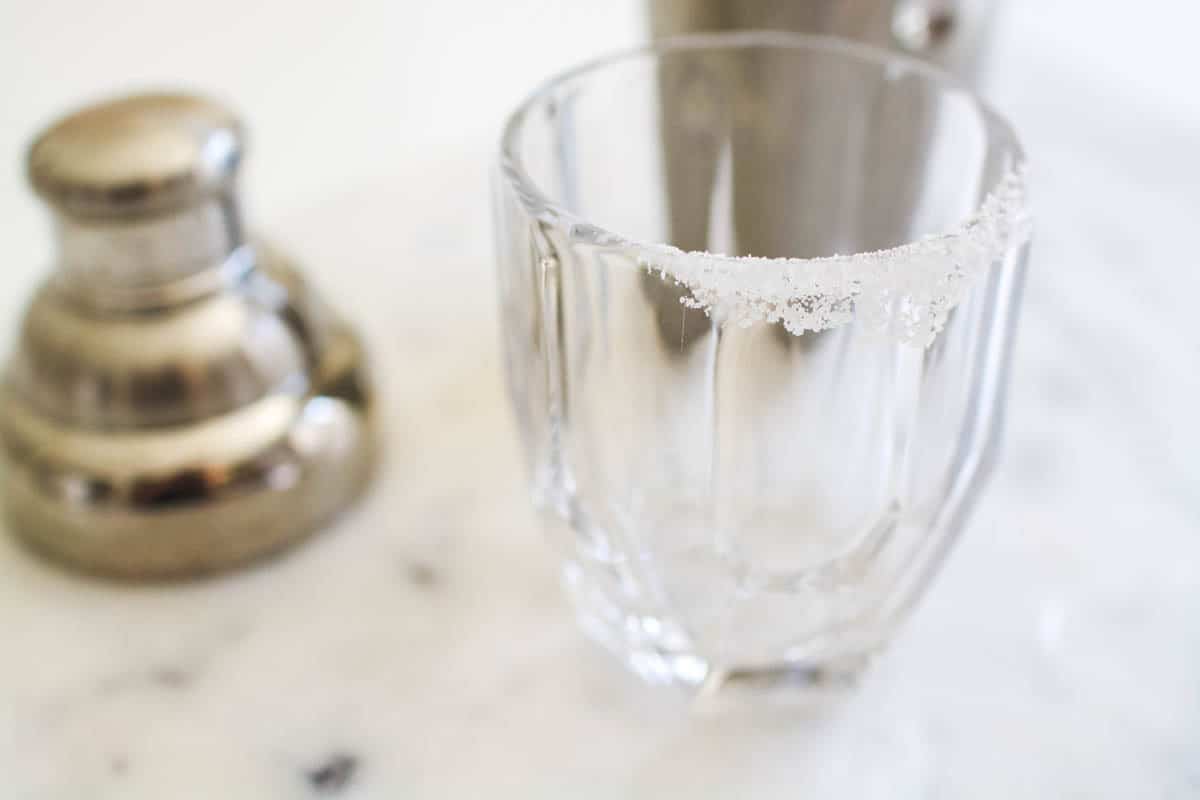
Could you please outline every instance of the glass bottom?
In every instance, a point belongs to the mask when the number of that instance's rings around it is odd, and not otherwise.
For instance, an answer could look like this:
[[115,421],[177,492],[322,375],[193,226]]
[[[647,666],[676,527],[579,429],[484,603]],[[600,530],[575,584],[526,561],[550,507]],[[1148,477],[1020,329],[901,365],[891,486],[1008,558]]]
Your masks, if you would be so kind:
[[687,790],[680,785],[677,771],[670,771],[670,796],[735,796],[736,790],[723,791],[729,764],[740,761],[771,762],[763,754],[778,753],[778,775],[757,777],[761,784],[780,786],[782,796],[802,796],[811,800],[905,800],[936,795],[937,771],[928,723],[921,710],[893,696],[886,669],[868,669],[878,648],[811,659],[739,661],[736,656],[716,662],[695,647],[680,625],[635,605],[619,585],[607,584],[614,571],[597,575],[597,565],[568,562],[563,571],[563,582],[584,632],[623,662],[630,671],[649,684],[675,688],[685,693],[691,713],[686,736],[701,743],[699,753],[710,753],[717,746],[726,756],[709,771],[702,754],[689,762],[693,774]]
[[864,648],[816,658],[739,661],[736,653],[718,661],[698,652],[681,626],[660,614],[631,608],[604,590],[578,562],[568,562],[563,571],[563,583],[581,628],[592,639],[622,660],[631,671],[649,684],[678,686],[694,692],[698,698],[737,695],[790,694],[818,700],[824,695],[837,695],[857,685],[873,656],[873,649]]
[[[715,664],[687,647],[687,641],[673,626],[652,615],[621,613],[574,563],[564,570],[565,583],[584,631],[647,683],[682,689],[687,696],[690,715],[684,738],[698,747],[683,784],[677,769],[669,771],[669,787],[654,796],[737,796],[741,792],[729,785],[731,764],[756,764],[755,784],[769,793],[815,800],[914,800],[936,795],[937,771],[926,718],[892,699],[883,671],[865,669],[872,658],[863,654],[824,660],[735,665]],[[716,747],[723,754],[716,764],[705,763]],[[686,751],[688,745],[674,742],[672,749]]]

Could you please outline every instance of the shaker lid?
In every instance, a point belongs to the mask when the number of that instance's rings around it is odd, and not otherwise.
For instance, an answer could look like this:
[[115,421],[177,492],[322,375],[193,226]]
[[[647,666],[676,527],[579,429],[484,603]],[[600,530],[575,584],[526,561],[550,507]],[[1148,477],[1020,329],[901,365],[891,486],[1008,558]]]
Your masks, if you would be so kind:
[[30,181],[40,196],[66,215],[82,218],[109,218],[146,216],[173,212],[230,188],[244,147],[243,131],[231,111],[210,99],[182,93],[153,93],[125,97],[89,106],[55,123],[35,140],[28,153],[27,166]]

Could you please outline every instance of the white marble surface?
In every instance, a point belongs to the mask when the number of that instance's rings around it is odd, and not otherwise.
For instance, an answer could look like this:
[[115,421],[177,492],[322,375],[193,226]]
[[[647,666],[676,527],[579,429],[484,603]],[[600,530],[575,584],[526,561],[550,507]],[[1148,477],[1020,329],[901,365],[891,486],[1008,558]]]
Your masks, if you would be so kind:
[[[1200,798],[1200,322],[1196,220],[1200,218],[1200,58],[1190,37],[1200,15],[1165,0],[1138,5],[1012,0],[997,43],[993,95],[1024,132],[1035,168],[1039,232],[1012,390],[1007,457],[960,547],[898,644],[833,723],[785,706],[691,709],[676,695],[639,686],[577,635],[556,589],[554,561],[529,518],[498,373],[484,178],[498,115],[536,77],[583,55],[636,39],[636,4],[531,3],[411,6],[404,3],[299,4],[262,0],[143,4],[0,4],[0,237],[4,250],[0,319],[12,321],[48,257],[44,219],[20,183],[19,147],[39,123],[82,97],[129,84],[181,82],[225,92],[250,114],[259,147],[247,177],[259,225],[298,254],[370,335],[381,377],[389,457],[372,494],[332,532],[275,563],[208,582],[140,589],[81,579],[35,560],[0,536],[0,797],[21,800],[184,798],[383,798],[488,796],[799,797],[841,768],[849,797],[1010,798]],[[855,755],[844,765],[823,756],[830,749]]]

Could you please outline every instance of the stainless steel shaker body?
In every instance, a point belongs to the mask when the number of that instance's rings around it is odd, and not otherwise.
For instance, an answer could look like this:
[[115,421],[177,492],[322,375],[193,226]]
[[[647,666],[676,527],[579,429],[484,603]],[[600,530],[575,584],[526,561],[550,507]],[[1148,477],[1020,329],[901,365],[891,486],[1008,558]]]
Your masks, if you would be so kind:
[[0,446],[4,508],[12,530],[35,548],[88,571],[128,577],[161,577],[213,571],[280,548],[309,533],[354,498],[366,482],[372,460],[368,388],[362,348],[353,332],[325,307],[289,260],[245,235],[233,185],[244,146],[241,127],[224,107],[192,95],[157,94],[132,97],[87,108],[52,126],[29,149],[30,182],[53,211],[58,243],[56,270],[37,292],[23,320],[16,349],[0,387]]
[[[803,90],[764,72],[779,65],[712,61],[705,72],[666,63],[660,69],[661,114],[672,121],[698,116],[697,109],[717,98],[737,106],[736,115],[745,122],[729,135],[729,152],[702,127],[693,135],[686,124],[664,124],[663,156],[669,189],[667,202],[671,223],[671,244],[689,251],[710,251],[738,255],[809,257],[883,248],[905,242],[895,209],[912,204],[923,164],[922,142],[935,118],[930,98],[914,96],[904,105],[877,109],[877,113],[907,117],[905,131],[890,141],[887,152],[856,178],[865,185],[850,190],[869,195],[871,185],[900,188],[872,198],[880,206],[875,213],[865,213],[853,238],[843,235],[842,205],[830,196],[829,187],[846,178],[836,172],[843,168],[827,149],[839,126],[850,127],[833,100],[842,89],[851,90],[855,77],[831,75],[816,92],[807,81]],[[996,0],[646,0],[650,31],[654,38],[750,30],[773,30],[840,37],[915,56],[933,63],[970,85],[977,79],[986,56],[987,36],[996,8]],[[708,210],[722,157],[732,163],[733,241],[715,241],[708,222]],[[681,342],[681,289],[647,277],[642,286],[659,308],[659,325],[664,341]],[[683,344],[704,338],[708,328],[694,324],[683,337]],[[757,124],[754,115],[765,117],[768,108],[772,125]]]
[[976,79],[986,56],[989,31],[999,0],[647,0],[651,34],[657,38],[693,33],[741,30],[778,30],[843,37],[881,47],[897,49],[930,61],[971,83]]

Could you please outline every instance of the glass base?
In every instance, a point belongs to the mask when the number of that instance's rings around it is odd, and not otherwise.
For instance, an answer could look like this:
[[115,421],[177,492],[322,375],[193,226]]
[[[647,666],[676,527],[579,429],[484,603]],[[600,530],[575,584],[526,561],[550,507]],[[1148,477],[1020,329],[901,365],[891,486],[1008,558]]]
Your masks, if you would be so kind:
[[[927,721],[917,708],[895,696],[885,670],[867,669],[873,657],[863,653],[820,660],[739,665],[713,663],[695,650],[682,630],[657,615],[635,612],[625,596],[611,597],[602,580],[594,580],[594,565],[567,564],[563,580],[583,630],[648,684],[671,686],[687,693],[690,720],[671,749],[678,752],[695,742],[698,755],[688,759],[690,782],[683,787],[677,769],[669,772],[670,791],[655,792],[664,796],[738,796],[741,792],[729,785],[731,763],[777,764],[776,774],[756,776],[761,785],[781,787],[781,796],[802,796],[811,800],[865,799],[903,800],[933,796],[937,779]],[[718,763],[704,760],[716,748],[725,755]],[[777,752],[777,762],[762,756]]]
[[740,664],[734,659],[720,664],[695,651],[688,636],[678,625],[655,614],[627,610],[592,582],[578,564],[570,563],[564,568],[563,582],[581,628],[592,639],[621,659],[633,673],[651,685],[674,685],[695,692],[698,698],[711,698],[715,696],[781,694],[805,695],[805,699],[839,694],[857,685],[871,660],[871,653],[849,653],[818,660],[804,659]]

